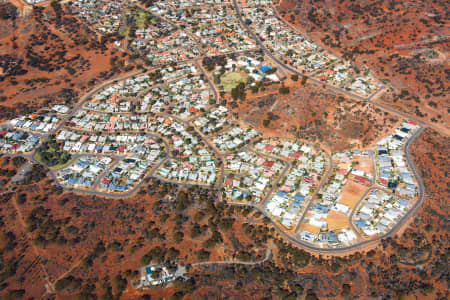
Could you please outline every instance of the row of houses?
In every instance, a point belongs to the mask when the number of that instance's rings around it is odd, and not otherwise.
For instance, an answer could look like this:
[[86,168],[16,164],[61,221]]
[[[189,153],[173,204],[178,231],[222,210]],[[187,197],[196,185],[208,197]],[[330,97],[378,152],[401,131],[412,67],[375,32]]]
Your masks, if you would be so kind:
[[357,240],[357,237],[353,230],[349,228],[343,228],[341,229],[317,233],[313,233],[306,230],[302,230],[299,235],[302,240],[307,241],[323,248],[325,247],[332,248],[354,244]]
[[159,65],[192,59],[200,56],[200,50],[197,41],[183,31],[181,30],[177,30],[157,39],[147,38],[141,38],[130,43],[131,50],[146,54],[146,57],[149,62],[154,65]]
[[[387,232],[406,214],[417,195],[419,187],[409,166],[404,148],[407,141],[420,127],[415,121],[405,121],[390,134],[376,143],[375,156],[376,175],[358,168],[358,157],[369,157],[369,152],[357,150],[332,154],[335,167],[327,182],[318,193],[317,199],[307,213],[300,236],[304,240],[322,247],[338,247],[355,242],[349,239],[350,222],[354,222],[359,231],[368,237],[381,235]],[[362,201],[354,213],[354,220],[347,220],[354,208],[345,205],[354,201],[342,198],[342,190],[348,179],[352,179],[361,184],[370,186],[376,182],[387,189],[374,188]],[[343,229],[348,231],[342,240],[339,235]],[[331,240],[329,232],[333,232]],[[336,219],[343,219],[336,223]]]
[[73,131],[75,130],[62,129],[56,136],[56,140],[62,143],[62,150],[73,153],[96,154],[107,154],[130,155],[134,157],[153,161],[162,156],[164,152],[164,146],[159,143],[152,137],[145,134],[140,135],[134,134],[101,135],[89,134]]
[[55,129],[60,121],[61,120],[57,116],[38,114],[31,114],[31,115],[15,118],[7,122],[7,124],[14,128],[19,129],[41,133],[48,133]]
[[222,194],[223,198],[233,202],[258,203],[266,197],[286,166],[284,162],[280,160],[272,159],[252,151],[243,151],[236,154],[230,154],[225,157],[225,172],[223,189]]
[[204,185],[214,185],[217,179],[218,168],[217,168],[218,164],[206,149],[201,149],[197,155],[192,155],[185,161],[178,161],[173,159],[169,159],[157,170],[156,174],[165,179],[181,183]]
[[158,1],[150,10],[177,24],[196,38],[200,45],[203,52],[207,55],[214,56],[231,52],[248,50],[257,48],[255,42],[241,25],[235,13],[234,8],[230,3],[216,3],[212,5],[205,4],[200,6],[189,7],[188,9],[178,9],[175,4],[162,1]]
[[290,161],[291,166],[286,175],[282,177],[278,184],[277,189],[267,200],[265,208],[272,217],[285,227],[291,229],[298,221],[304,208],[306,201],[311,197],[323,174],[327,163],[325,153],[309,145],[299,142],[276,138],[261,141],[255,145],[255,150]]
[[246,7],[261,6],[265,6],[274,4],[274,1],[272,0],[240,0],[242,7]]
[[235,125],[223,132],[217,135],[213,138],[213,142],[217,149],[222,152],[226,152],[233,151],[244,146],[249,144],[253,140],[260,137],[259,133],[254,129],[250,127],[244,128],[238,125]]
[[226,1],[220,0],[180,0],[166,1],[160,0],[162,1],[157,1],[155,6],[152,7],[153,10],[158,11],[163,10],[168,7],[175,9],[186,9],[194,7],[202,7],[206,6],[215,5],[219,6],[223,4],[230,4],[230,0],[224,0]]
[[109,193],[121,193],[126,192],[134,188],[144,178],[151,168],[156,166],[155,164],[157,157],[155,157],[152,159],[141,159],[133,157],[127,157],[120,161],[115,165],[104,175],[99,184],[98,190],[105,191]]
[[150,121],[149,116],[145,114],[138,115],[120,114],[99,113],[85,110],[80,110],[64,125],[76,129],[81,129],[87,131],[99,132],[104,131],[110,132],[119,131],[137,131],[146,129]]
[[388,193],[380,189],[374,189],[363,199],[356,213],[354,222],[358,229],[367,236],[371,236],[383,234],[390,230],[398,222],[400,218],[406,214],[411,205],[411,201],[396,196]]
[[200,77],[202,76],[193,76],[180,78],[167,84],[154,87],[147,91],[140,102],[139,112],[166,112],[184,119],[188,119],[208,109],[210,104],[215,104],[215,98],[208,84]]
[[38,135],[22,131],[16,130],[4,130],[0,129],[0,152],[5,153],[25,153],[33,151],[40,141],[40,137]]
[[318,192],[316,198],[308,211],[305,212],[305,217],[300,234],[300,238],[321,247],[337,247],[354,243],[357,237],[353,231],[348,220],[352,209],[349,204],[343,196],[343,191],[344,187],[350,179],[362,184],[372,178],[372,175],[359,169],[357,163],[359,159],[369,157],[368,151],[353,150],[353,151],[338,152],[332,153],[333,168],[332,172],[325,183]]
[[150,73],[120,81],[112,85],[106,87],[95,94],[92,99],[84,104],[84,108],[86,109],[105,112],[130,112],[132,100],[139,94],[143,92],[144,90],[157,83],[154,74]]
[[282,62],[305,74],[311,75],[322,81],[335,86],[346,89],[352,92],[366,96],[374,92],[378,86],[377,82],[372,74],[366,69],[361,72],[359,69],[331,54],[310,40],[301,35],[281,20],[270,6],[255,6],[251,7],[244,7],[242,10],[245,20],[250,20],[250,27],[257,35],[267,49]]
[[202,134],[207,136],[218,132],[229,126],[233,120],[233,117],[229,109],[223,106],[218,106],[205,113],[201,116],[193,121],[194,126],[199,130]]
[[133,52],[138,53],[146,57],[151,64],[155,65],[164,64],[191,59],[199,56],[200,54],[197,43],[194,39],[178,28],[158,16],[150,15],[148,19],[152,20],[149,22],[141,22],[135,32],[135,36],[128,44],[128,49]]
[[410,169],[404,149],[407,140],[419,129],[419,125],[413,121],[406,121],[393,131],[393,133],[380,140],[376,145],[376,158],[377,182],[381,185],[387,188],[393,192],[403,197],[414,198],[418,192],[418,186],[414,175]]
[[[85,109],[99,112],[118,113],[130,112],[136,110],[141,112],[154,111],[158,111],[159,105],[172,104],[169,100],[178,101],[178,105],[182,106],[185,101],[190,104],[185,104],[189,108],[194,105],[201,106],[206,106],[211,100],[211,93],[208,85],[198,76],[199,72],[195,65],[191,63],[187,63],[174,66],[166,66],[151,72],[120,81],[99,91],[93,96],[91,100],[86,102],[83,107]],[[160,93],[162,97],[157,97]],[[168,100],[169,95],[173,95]]]
[[93,187],[98,177],[110,166],[113,161],[111,157],[106,156],[102,156],[89,155],[80,158],[66,167],[59,170],[57,174],[57,177],[61,184],[70,187],[81,189],[89,189]]
[[123,20],[122,15],[124,11],[129,5],[130,1],[120,1],[114,0],[110,1],[102,0],[76,0],[71,2],[71,7],[72,13],[77,14],[85,23],[89,25],[97,31],[104,34],[109,34],[118,33],[121,25],[123,25],[125,20]]
[[[83,111],[79,111],[67,125],[73,127],[73,130],[64,129],[58,134],[57,139],[65,142],[64,147],[67,151],[83,152],[87,150],[97,151],[99,149],[105,152],[104,148],[97,148],[100,145],[104,147],[108,144],[114,145],[113,151],[120,153],[124,153],[129,149],[134,149],[133,144],[140,143],[153,143],[156,139],[147,135],[150,134],[163,138],[168,144],[173,155],[179,157],[188,157],[192,155],[196,155],[203,149],[208,152],[209,156],[214,157],[213,153],[206,150],[206,145],[192,128],[187,128],[184,123],[170,117],[156,116],[150,116],[146,114],[134,115],[115,115],[94,113]],[[115,132],[113,135],[109,134],[89,135],[76,131],[83,128],[87,131],[100,132],[104,131],[107,133]],[[133,131],[143,132],[141,133],[129,133]],[[107,151],[111,151],[111,145]],[[119,143],[121,148],[116,147]]]

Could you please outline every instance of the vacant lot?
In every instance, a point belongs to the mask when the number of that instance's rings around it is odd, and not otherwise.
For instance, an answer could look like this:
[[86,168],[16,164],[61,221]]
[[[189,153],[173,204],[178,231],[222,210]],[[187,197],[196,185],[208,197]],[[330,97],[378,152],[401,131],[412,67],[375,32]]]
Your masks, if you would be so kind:
[[224,74],[221,78],[221,84],[223,85],[225,92],[229,92],[234,88],[241,82],[245,82],[248,77],[244,72],[231,72]]
[[351,180],[348,180],[344,187],[343,186],[341,201],[340,199],[339,203],[346,205],[350,207],[352,210],[367,190],[367,187],[366,187]]
[[358,164],[355,168],[359,170],[361,170],[368,174],[374,175],[373,165],[372,161],[369,157],[357,156],[354,158],[356,159],[354,160],[358,162]]
[[333,231],[339,229],[349,228],[350,227],[349,220],[348,216],[345,215],[339,212],[332,210],[331,210],[327,217],[328,227],[328,231]]

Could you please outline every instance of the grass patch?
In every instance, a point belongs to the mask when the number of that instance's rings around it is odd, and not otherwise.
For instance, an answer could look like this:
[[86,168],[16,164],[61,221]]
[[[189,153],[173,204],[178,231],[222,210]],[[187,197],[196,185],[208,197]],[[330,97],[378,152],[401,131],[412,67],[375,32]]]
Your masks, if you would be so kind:
[[226,92],[229,92],[234,88],[241,82],[245,83],[248,77],[247,73],[241,72],[230,72],[225,74],[220,78],[220,82]]
[[139,29],[140,28],[144,26],[147,19],[150,15],[150,14],[144,11],[140,10],[137,11],[136,20],[136,25]]
[[72,158],[71,154],[61,149],[61,145],[55,140],[55,136],[51,135],[48,141],[42,144],[37,150],[35,157],[37,160],[49,167],[54,168],[59,168],[65,165],[70,162]]

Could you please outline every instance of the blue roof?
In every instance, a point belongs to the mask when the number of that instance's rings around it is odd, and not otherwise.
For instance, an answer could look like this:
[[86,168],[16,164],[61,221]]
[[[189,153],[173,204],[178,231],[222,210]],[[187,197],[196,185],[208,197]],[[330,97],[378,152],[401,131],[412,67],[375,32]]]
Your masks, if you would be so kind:
[[267,71],[272,69],[272,67],[268,66],[261,66],[260,68],[261,72],[265,73]]
[[333,232],[329,232],[328,235],[328,241],[331,242],[338,242],[338,240],[337,235]]
[[18,132],[13,135],[13,139],[15,139],[16,140],[21,138],[22,136],[22,134]]
[[279,191],[275,194],[280,197],[285,197],[287,193],[288,192],[283,191]]
[[405,206],[409,205],[408,204],[408,201],[406,199],[400,198],[399,197],[399,201],[400,205]]
[[305,196],[304,196],[297,194],[294,196],[294,199],[300,201],[300,203],[304,201],[305,200]]
[[152,274],[151,268],[150,267],[146,267],[145,270],[148,275]]
[[300,237],[309,238],[315,238],[315,235],[314,234],[304,230],[302,231],[301,231],[300,235],[302,236]]
[[406,188],[409,189],[415,190],[417,188],[415,184],[406,184]]
[[88,165],[88,163],[84,161],[79,160],[77,163],[77,165],[82,166],[83,167]]
[[367,226],[367,225],[366,221],[362,220],[357,220],[355,221],[356,225],[357,225],[361,228],[363,228]]
[[315,209],[322,211],[324,213],[328,213],[329,209],[329,207],[323,205],[319,203],[315,205]]
[[297,209],[300,208],[301,204],[299,201],[293,201],[292,206],[292,207]]

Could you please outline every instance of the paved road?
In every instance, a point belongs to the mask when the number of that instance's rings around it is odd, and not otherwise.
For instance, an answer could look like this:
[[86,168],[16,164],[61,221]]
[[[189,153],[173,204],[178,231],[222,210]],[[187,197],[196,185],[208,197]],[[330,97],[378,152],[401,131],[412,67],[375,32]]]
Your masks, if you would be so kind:
[[[325,87],[338,93],[341,93],[353,98],[368,102],[381,109],[397,116],[408,119],[413,120],[417,122],[423,126],[427,126],[432,128],[447,135],[448,135],[448,131],[443,130],[433,124],[409,115],[408,114],[389,107],[380,103],[373,101],[373,98],[385,88],[384,86],[379,87],[377,90],[368,97],[363,97],[353,93],[349,92],[344,89],[338,88],[329,84],[325,83],[310,76],[308,76],[289,66],[285,64],[273,55],[265,46],[257,36],[243,20],[237,0],[233,0],[233,5],[235,9],[237,17],[241,24],[247,31],[251,37],[255,40],[259,47],[273,60],[279,65],[283,68],[290,72],[298,75],[307,77],[309,81]],[[286,23],[281,17],[280,21]]]
[[309,201],[303,212],[301,217],[297,224],[295,230],[294,228],[294,233],[296,234],[300,228],[300,227],[303,222],[304,218],[305,218],[307,213],[310,209],[313,204],[316,197],[319,192],[326,183],[328,180],[331,174],[334,167],[332,159],[331,154],[325,151],[323,152],[326,154],[329,161],[329,166],[327,172],[323,177],[319,185],[309,200]]
[[[328,254],[343,253],[352,252],[368,246],[377,244],[383,239],[387,237],[393,236],[418,209],[424,201],[425,197],[425,189],[422,180],[410,158],[409,147],[414,140],[424,129],[422,126],[414,135],[409,138],[405,144],[404,151],[405,151],[408,163],[417,180],[419,188],[418,200],[410,210],[403,216],[401,220],[397,223],[384,235],[372,240],[366,240],[354,245],[335,248],[320,248],[298,238],[295,234],[293,235],[287,234],[283,228],[276,222],[271,219],[267,212],[262,206],[251,204],[229,203],[229,205],[238,206],[245,206],[252,207],[271,220],[272,224],[282,236],[301,248],[317,253]],[[155,168],[129,192],[122,194],[108,194],[100,192],[69,189],[59,184],[54,173],[53,172],[49,172],[56,183],[64,189],[79,192],[112,198],[121,198],[128,197],[135,193],[142,185],[145,181],[146,178],[155,177],[154,173],[156,170],[168,157],[162,160],[161,160],[157,167]],[[30,154],[22,155],[35,163],[40,163]],[[189,186],[190,185],[177,182],[172,182],[177,184]],[[10,156],[20,155],[18,154],[14,154]],[[216,189],[220,192],[220,188]],[[220,197],[219,196],[217,200],[218,202]],[[300,224],[302,220],[298,223]]]
[[[419,199],[413,209],[410,210],[399,223],[395,226],[384,236],[374,240],[361,242],[360,244],[346,247],[327,249],[318,248],[304,241],[300,240],[295,236],[288,235],[277,223],[272,221],[273,225],[277,228],[280,233],[296,245],[311,251],[323,253],[334,253],[352,250],[373,243],[377,243],[380,239],[391,235],[395,233],[397,229],[401,227],[407,218],[413,214],[424,201],[424,186],[418,173],[409,156],[409,147],[411,142],[422,132],[423,127],[406,142],[405,149],[407,156],[407,161],[416,177],[419,185]],[[60,185],[53,170],[49,169],[50,177],[65,190],[90,194],[112,198],[121,198],[128,197],[135,193],[149,177],[159,177],[154,174],[158,167],[171,157],[167,156],[163,159],[161,159],[157,166],[150,171],[132,190],[122,194],[112,194],[99,192],[94,189],[89,191],[73,189]],[[69,114],[64,117],[61,122],[51,133],[55,133],[63,127],[66,121],[70,119],[75,113],[81,109],[84,104],[90,97],[101,89],[108,85],[151,70],[144,71],[138,71],[104,82],[82,97],[78,103]],[[322,82],[314,78],[308,77],[310,81],[325,86],[334,91],[345,94],[358,99],[370,102],[380,108],[405,118],[414,120],[423,125],[429,125],[422,121],[372,101],[373,96],[384,88],[380,88],[377,92],[366,98],[350,93],[347,91]],[[256,35],[243,20],[236,0],[233,0],[233,2],[237,16],[242,25],[256,42],[264,53],[270,57],[283,68],[295,74],[304,76],[296,70],[284,64],[270,53]],[[194,127],[190,121],[182,120],[173,116],[169,116],[188,126],[192,126],[199,135],[222,162],[221,170],[221,174],[215,187],[220,193],[220,188],[223,182],[224,170],[223,155]],[[276,185],[290,168],[290,164],[285,169],[264,200],[259,205],[231,204],[241,206],[252,206],[270,219],[263,207],[263,202],[267,200]],[[298,224],[302,223],[306,213],[309,209],[317,193],[328,178],[333,167],[331,159],[327,152],[330,162],[330,167],[307,206]],[[215,98],[217,104],[219,96],[215,86],[198,62],[201,58],[187,60],[196,64],[214,91]],[[35,158],[35,152],[22,155],[34,163],[39,163]],[[42,135],[44,143],[48,139],[50,134]],[[163,138],[167,151],[171,150]],[[82,154],[73,154],[74,158],[82,156]],[[95,183],[96,188],[99,183],[99,179]],[[172,182],[181,185],[186,185],[178,182]]]
[[342,93],[354,98],[357,98],[361,100],[366,100],[368,99],[349,92],[344,89],[338,88],[309,76],[306,75],[287,65],[282,62],[269,51],[259,38],[250,28],[243,19],[240,10],[238,3],[237,5],[237,0],[233,0],[233,4],[236,12],[237,17],[241,24],[247,31],[250,34],[251,38],[255,40],[259,47],[273,60],[279,65],[290,72],[298,75],[307,77],[309,81],[313,82],[320,85],[325,86],[330,89],[336,92]]
[[387,232],[383,235],[371,240],[365,240],[353,245],[335,248],[321,248],[307,242],[298,238],[295,234],[293,235],[288,234],[279,224],[271,219],[266,210],[259,206],[253,204],[229,203],[229,205],[236,206],[252,207],[271,220],[272,225],[276,228],[279,234],[297,246],[304,249],[315,253],[326,254],[337,254],[348,253],[363,249],[366,247],[376,245],[383,239],[394,236],[400,228],[402,228],[409,218],[413,216],[423,203],[425,199],[425,189],[422,180],[410,158],[409,149],[411,144],[424,129],[422,126],[414,135],[409,138],[405,145],[404,149],[407,157],[407,161],[417,180],[419,187],[418,200],[410,210]]

